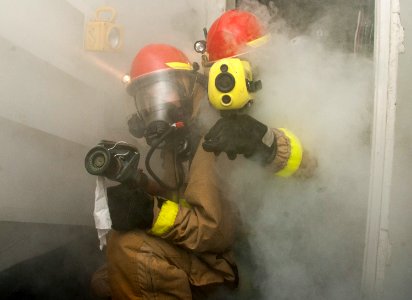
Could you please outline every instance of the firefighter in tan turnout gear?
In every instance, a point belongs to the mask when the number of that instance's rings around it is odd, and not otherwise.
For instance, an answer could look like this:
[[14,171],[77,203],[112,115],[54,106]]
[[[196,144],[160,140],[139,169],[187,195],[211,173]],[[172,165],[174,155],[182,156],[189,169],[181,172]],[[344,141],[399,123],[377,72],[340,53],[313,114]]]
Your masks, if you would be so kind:
[[[236,125],[243,124],[232,137],[227,131],[220,121],[209,131],[204,141],[203,135],[210,128],[202,129],[197,120],[201,100],[207,101],[207,80],[179,49],[163,44],[152,44],[144,47],[137,53],[131,68],[131,81],[127,88],[128,93],[134,97],[137,111],[129,121],[129,129],[134,136],[145,139],[150,148],[145,161],[147,170],[162,188],[162,192],[149,194],[144,188],[122,184],[107,189],[108,205],[113,228],[108,235],[107,246],[108,275],[112,299],[226,299],[221,297],[237,287],[239,279],[232,251],[238,227],[237,213],[231,202],[226,199],[225,188],[220,181],[214,152],[221,150],[222,144],[230,146],[234,140],[234,148],[226,151],[231,159],[238,153],[257,158],[261,163],[272,166],[274,171],[292,173],[298,169],[302,151],[300,145],[291,147],[295,142],[285,131],[268,131],[266,126],[247,116],[236,119]],[[155,159],[152,155],[160,152],[158,159],[162,160],[162,172],[153,169],[151,164]],[[245,134],[251,129],[251,134]]]
[[151,148],[147,155],[152,155],[155,150],[160,152],[164,174],[154,170],[150,163],[154,158],[146,159],[146,166],[149,172],[166,191],[162,196],[149,194],[140,188],[132,188],[122,184],[107,189],[108,203],[113,230],[109,233],[107,248],[108,270],[112,299],[203,299],[206,295],[221,289],[231,289],[237,286],[237,272],[231,249],[235,236],[236,222],[229,203],[225,198],[217,178],[214,155],[206,152],[198,146],[203,132],[196,123],[200,100],[206,101],[206,81],[203,75],[199,74],[181,51],[169,45],[159,44],[151,44],[141,49],[134,59],[131,70],[131,81],[127,89],[136,102],[137,112],[129,122],[130,131],[138,138],[144,138]]
[[222,116],[206,135],[203,144],[203,150],[217,154],[224,151],[230,159],[234,159],[239,154],[256,161],[278,176],[285,177],[293,176],[311,177],[317,166],[317,162],[302,146],[299,140],[290,130],[283,128],[271,128],[248,115],[249,108],[256,99],[256,94],[262,87],[262,82],[254,77],[252,63],[247,59],[248,53],[263,45],[270,39],[265,27],[253,13],[241,10],[230,10],[225,12],[214,21],[207,33],[206,40],[195,42],[195,50],[202,54],[202,62],[204,66],[210,68],[208,74],[208,97],[211,105],[221,112]]

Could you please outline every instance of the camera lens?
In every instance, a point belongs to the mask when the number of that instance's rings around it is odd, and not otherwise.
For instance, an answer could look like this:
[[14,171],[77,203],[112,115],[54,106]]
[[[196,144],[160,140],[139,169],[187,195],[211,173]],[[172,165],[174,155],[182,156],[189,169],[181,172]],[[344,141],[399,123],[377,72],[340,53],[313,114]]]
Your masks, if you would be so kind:
[[234,88],[235,84],[235,79],[232,74],[228,73],[221,73],[216,77],[215,81],[215,85],[217,89],[221,92],[225,93],[230,91]]
[[226,72],[228,71],[228,66],[226,64],[222,64],[220,67],[221,72],[225,73]]
[[231,102],[231,97],[228,95],[224,95],[222,98],[222,103],[226,105],[229,105]]

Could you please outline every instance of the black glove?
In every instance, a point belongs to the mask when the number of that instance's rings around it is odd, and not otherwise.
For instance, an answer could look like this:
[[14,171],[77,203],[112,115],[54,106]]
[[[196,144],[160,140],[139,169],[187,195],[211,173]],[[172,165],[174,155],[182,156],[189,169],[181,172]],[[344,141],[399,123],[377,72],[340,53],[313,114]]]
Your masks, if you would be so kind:
[[221,118],[210,130],[205,136],[205,140],[202,145],[204,150],[208,152],[213,152],[217,155],[221,152],[225,152],[230,160],[235,159],[237,154],[242,154],[251,159],[258,161],[263,164],[269,163],[274,159],[276,152],[276,141],[274,137],[269,145],[264,144],[262,140],[268,130],[267,126],[251,117],[248,115],[243,114],[241,115],[233,115]]
[[121,231],[126,231],[138,228],[143,229],[148,229],[151,227],[153,219],[153,198],[151,196],[141,189],[124,184],[121,184],[116,186],[107,188],[108,204],[113,229]]

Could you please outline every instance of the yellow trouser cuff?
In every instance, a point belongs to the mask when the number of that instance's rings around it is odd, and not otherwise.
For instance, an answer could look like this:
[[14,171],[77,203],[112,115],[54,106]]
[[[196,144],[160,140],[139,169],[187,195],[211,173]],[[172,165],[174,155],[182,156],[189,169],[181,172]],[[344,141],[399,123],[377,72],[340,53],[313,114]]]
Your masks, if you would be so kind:
[[150,231],[153,235],[160,236],[168,232],[172,227],[173,226],[179,210],[179,205],[173,201],[167,200],[162,205],[160,211],[156,220]]
[[274,174],[281,177],[288,177],[294,174],[298,169],[301,163],[302,159],[302,154],[303,152],[301,144],[299,140],[293,133],[288,130],[284,128],[279,128],[285,135],[289,140],[290,142],[290,154],[289,158],[285,167],[276,173]]

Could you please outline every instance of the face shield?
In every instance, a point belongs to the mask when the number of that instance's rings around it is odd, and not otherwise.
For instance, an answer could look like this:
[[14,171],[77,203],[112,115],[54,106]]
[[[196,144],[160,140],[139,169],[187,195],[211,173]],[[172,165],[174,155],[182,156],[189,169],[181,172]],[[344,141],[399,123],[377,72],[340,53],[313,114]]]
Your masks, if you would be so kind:
[[154,72],[131,83],[128,90],[133,92],[137,113],[135,125],[139,127],[141,137],[145,137],[149,145],[152,145],[154,140],[158,139],[171,126],[178,123],[188,126],[197,113],[201,98],[205,95],[204,76],[194,71],[168,70],[169,71]]
[[182,81],[181,82],[174,80],[158,78],[157,80],[150,80],[140,85],[134,98],[137,111],[138,114],[147,125],[152,121],[161,120],[169,123],[173,123],[179,121],[183,121],[188,115],[190,116],[192,112],[192,104],[188,96],[188,92]]

